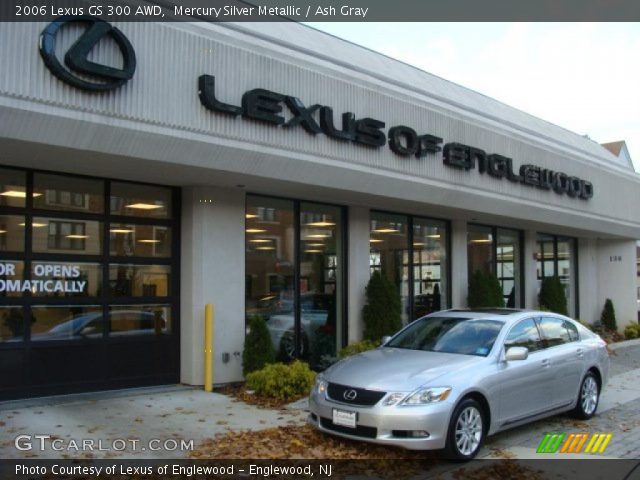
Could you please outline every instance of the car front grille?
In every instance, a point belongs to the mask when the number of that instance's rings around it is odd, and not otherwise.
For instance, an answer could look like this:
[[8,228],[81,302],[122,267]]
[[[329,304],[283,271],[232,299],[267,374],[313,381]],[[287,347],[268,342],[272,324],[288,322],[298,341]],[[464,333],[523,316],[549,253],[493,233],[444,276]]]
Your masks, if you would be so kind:
[[373,427],[363,426],[357,426],[354,428],[334,424],[329,418],[320,417],[320,424],[323,428],[340,433],[366,438],[376,439],[377,435],[377,428]]
[[329,383],[327,393],[329,398],[335,401],[348,404],[363,406],[373,406],[385,396],[386,392],[377,391],[351,387],[332,383]]

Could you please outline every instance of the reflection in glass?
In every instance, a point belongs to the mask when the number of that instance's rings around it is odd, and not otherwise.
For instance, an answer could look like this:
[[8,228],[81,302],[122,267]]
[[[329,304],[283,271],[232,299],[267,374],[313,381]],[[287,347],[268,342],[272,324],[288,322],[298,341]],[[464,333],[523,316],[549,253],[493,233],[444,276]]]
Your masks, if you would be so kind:
[[31,275],[32,295],[36,296],[57,297],[78,297],[97,296],[101,295],[102,275],[102,266],[96,263],[62,262],[43,262],[33,261]]
[[39,209],[100,213],[104,213],[104,182],[100,180],[73,177],[62,175],[34,173],[34,207]]
[[300,276],[301,342],[301,356],[316,368],[327,367],[327,358],[336,357],[337,346],[341,344],[342,318],[341,313],[342,293],[342,259],[340,253],[342,248],[341,229],[341,209],[337,207],[307,203],[300,203]]
[[518,231],[503,229],[497,229],[496,256],[496,273],[499,281],[502,287],[506,308],[516,308],[521,306],[521,294],[520,281],[521,277],[520,268],[520,240]]
[[495,273],[493,268],[494,256],[494,241],[491,227],[468,224],[468,244],[467,248],[468,264],[468,271],[469,279],[477,270],[486,273]]
[[152,186],[128,183],[111,182],[111,191],[110,208],[112,214],[141,217],[166,218],[171,218],[171,196],[172,192],[170,188]]
[[109,228],[110,236],[110,254],[116,256],[170,257],[171,252],[171,231],[170,227],[151,225],[117,224],[112,223]]
[[433,312],[448,308],[446,291],[448,293],[447,264],[448,260],[446,255],[447,235],[445,222],[420,218],[414,218],[413,225],[413,269],[414,295],[412,321]]
[[2,168],[0,171],[0,206],[25,207],[26,203],[26,173],[22,171]]
[[39,253],[61,253],[78,254],[97,255],[102,253],[102,223],[94,221],[75,219],[66,219],[35,217],[32,224],[33,251]]
[[370,223],[370,272],[380,271],[396,285],[401,296],[402,310],[402,321],[404,325],[408,322],[409,297],[409,272],[408,265],[409,255],[408,244],[409,240],[408,233],[408,217],[399,215],[377,212],[371,212]]
[[24,226],[25,222],[25,217],[21,216],[7,215],[0,215],[0,251],[24,252],[25,230]]
[[0,342],[23,341],[25,332],[24,329],[24,309],[20,306],[2,306],[0,309]]
[[536,255],[537,263],[538,292],[543,278],[557,275],[564,286],[569,316],[576,317],[576,286],[575,263],[575,254],[576,242],[574,238],[565,237],[543,234],[538,234],[537,239],[538,250]]
[[153,334],[158,335],[171,334],[171,309],[169,305],[115,305],[110,307],[109,316],[109,336],[115,336],[148,335]]
[[169,295],[169,287],[171,270],[169,266],[161,265],[141,265],[119,264],[111,264],[109,267],[109,276],[110,292],[112,296],[139,297],[161,297]]
[[64,305],[66,306],[32,306],[31,341],[67,340],[74,339],[96,339],[102,337],[103,327],[102,307],[96,306]]
[[245,246],[246,256],[246,278],[245,309],[247,317],[257,317],[266,322],[275,349],[280,360],[291,360],[295,354],[294,307],[295,241],[294,222],[294,205],[292,201],[252,196],[248,196],[246,210],[246,242]]
[[24,262],[16,260],[2,260],[0,263],[0,297],[20,297],[24,295],[23,288],[24,286],[22,282],[24,279]]

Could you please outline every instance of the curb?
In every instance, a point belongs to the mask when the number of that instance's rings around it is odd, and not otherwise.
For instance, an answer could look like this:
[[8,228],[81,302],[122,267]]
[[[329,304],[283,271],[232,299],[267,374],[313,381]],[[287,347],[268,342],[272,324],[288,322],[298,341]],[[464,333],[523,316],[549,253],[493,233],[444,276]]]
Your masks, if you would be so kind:
[[608,349],[612,350],[616,350],[628,347],[639,346],[640,346],[640,339],[630,339],[632,340],[627,340],[619,342],[608,344]]

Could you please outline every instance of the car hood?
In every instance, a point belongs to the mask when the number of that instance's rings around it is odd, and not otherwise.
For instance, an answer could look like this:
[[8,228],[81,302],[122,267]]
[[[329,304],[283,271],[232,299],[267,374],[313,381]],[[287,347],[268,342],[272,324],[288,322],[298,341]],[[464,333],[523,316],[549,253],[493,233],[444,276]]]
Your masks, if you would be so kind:
[[327,381],[338,384],[374,390],[393,391],[412,391],[445,375],[477,364],[483,361],[485,357],[436,352],[431,352],[385,347],[368,351],[341,361],[329,368],[324,375]]

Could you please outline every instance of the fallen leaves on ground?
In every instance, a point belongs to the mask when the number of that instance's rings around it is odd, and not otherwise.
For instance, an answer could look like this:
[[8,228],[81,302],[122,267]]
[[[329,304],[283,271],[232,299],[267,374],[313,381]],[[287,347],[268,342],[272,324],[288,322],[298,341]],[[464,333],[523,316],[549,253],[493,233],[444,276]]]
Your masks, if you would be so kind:
[[336,459],[425,459],[425,452],[414,451],[347,440],[322,433],[308,425],[296,426],[287,425],[256,431],[247,430],[237,431],[231,431],[206,440],[190,454],[192,458],[206,459]]

